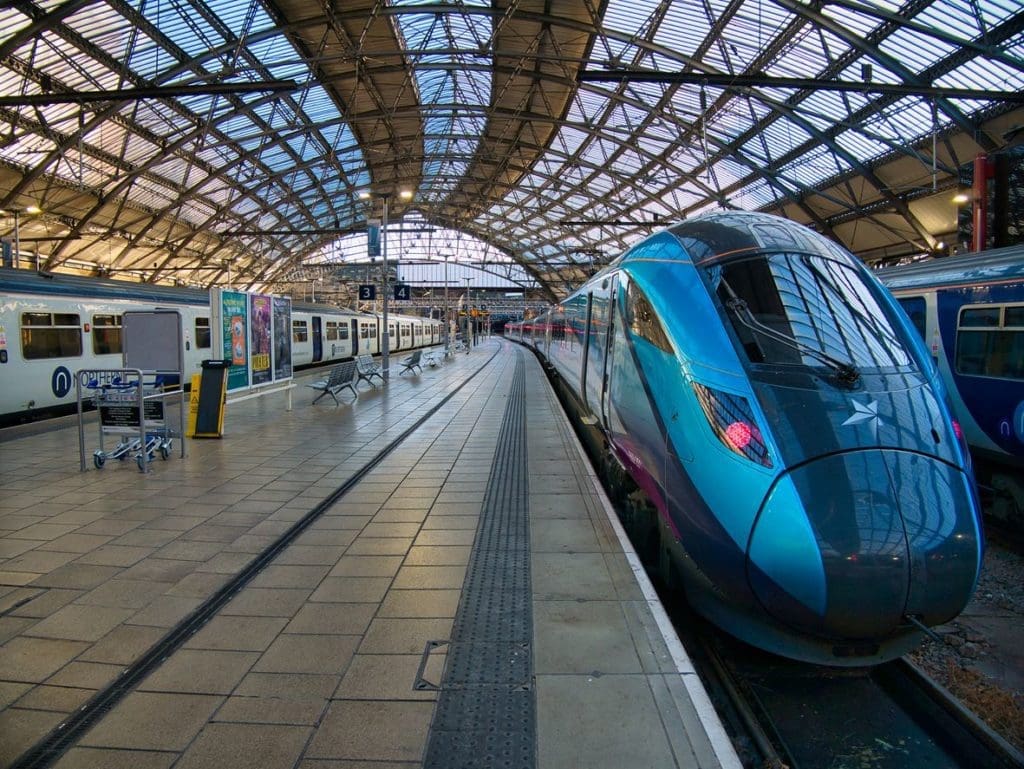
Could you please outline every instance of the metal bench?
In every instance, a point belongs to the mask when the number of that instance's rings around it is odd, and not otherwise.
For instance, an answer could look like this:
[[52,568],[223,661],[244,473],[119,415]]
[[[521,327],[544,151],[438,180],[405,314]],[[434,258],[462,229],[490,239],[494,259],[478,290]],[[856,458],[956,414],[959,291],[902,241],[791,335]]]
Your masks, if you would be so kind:
[[358,380],[358,369],[356,361],[347,361],[333,367],[327,379],[311,383],[305,386],[322,391],[314,400],[313,404],[329,393],[338,405],[337,393],[346,388],[350,389],[355,397],[359,397],[355,386]]
[[401,361],[403,367],[400,372],[400,376],[408,371],[416,372],[416,369],[422,370],[421,364],[422,350],[417,350],[408,357]]
[[380,363],[374,361],[371,355],[366,354],[357,356],[357,366],[358,372],[357,383],[364,380],[373,385],[373,378],[376,377],[384,384],[384,380]]
[[445,350],[441,349],[429,350],[424,353],[422,357],[423,362],[432,367],[435,367],[443,363],[446,356]]

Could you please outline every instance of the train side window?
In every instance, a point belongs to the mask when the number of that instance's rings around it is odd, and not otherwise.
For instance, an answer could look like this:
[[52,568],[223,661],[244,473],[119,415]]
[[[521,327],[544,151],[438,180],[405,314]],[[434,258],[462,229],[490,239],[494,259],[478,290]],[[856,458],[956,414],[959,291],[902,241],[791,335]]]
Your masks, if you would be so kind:
[[327,321],[325,325],[326,326],[325,339],[328,341],[336,341],[339,339],[338,332],[338,322]]
[[67,313],[23,313],[21,333],[23,358],[28,359],[37,359],[75,357],[82,355],[82,334],[79,315]]
[[961,311],[960,320],[960,327],[999,327],[1000,309],[997,305],[992,307],[974,308],[966,308]]
[[295,320],[292,325],[293,341],[295,343],[305,343],[309,341],[308,328],[308,322],[303,320]]
[[344,341],[349,339],[349,329],[346,323],[338,323],[338,340]]
[[920,335],[923,340],[926,336],[926,305],[923,297],[908,297],[904,298],[898,298],[897,300],[910,319],[913,325]]
[[211,338],[210,321],[208,317],[196,317],[194,326],[195,330],[195,341],[197,349],[209,349],[211,346]]
[[625,310],[626,321],[632,333],[646,340],[663,351],[671,353],[672,348],[656,315],[647,298],[634,281],[630,281],[627,287],[627,298]]
[[103,314],[92,316],[92,341],[93,351],[95,355],[112,354],[118,354],[122,352],[122,343],[121,332],[122,320],[121,315]]
[[[1009,307],[992,306],[983,308],[966,308],[961,312],[956,345],[956,369],[959,374],[1024,380],[1024,307],[1019,306]],[[999,324],[1001,313],[1003,322]]]

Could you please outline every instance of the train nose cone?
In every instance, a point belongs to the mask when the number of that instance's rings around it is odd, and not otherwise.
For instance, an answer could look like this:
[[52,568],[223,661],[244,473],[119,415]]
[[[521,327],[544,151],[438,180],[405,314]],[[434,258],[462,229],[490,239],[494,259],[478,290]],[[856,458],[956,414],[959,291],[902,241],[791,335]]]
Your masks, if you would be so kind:
[[981,556],[975,502],[966,476],[954,467],[922,455],[895,451],[864,451],[824,457],[783,476],[764,503],[748,549],[748,574],[752,589],[769,614],[790,626],[828,638],[880,639],[907,623],[904,615],[911,614],[932,625],[953,617],[964,607],[973,589]]

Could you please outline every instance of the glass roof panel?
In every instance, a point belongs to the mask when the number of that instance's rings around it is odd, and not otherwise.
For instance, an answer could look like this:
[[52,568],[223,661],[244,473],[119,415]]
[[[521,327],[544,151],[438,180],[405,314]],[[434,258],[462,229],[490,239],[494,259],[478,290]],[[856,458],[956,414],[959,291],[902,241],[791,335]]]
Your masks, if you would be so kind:
[[1002,62],[979,58],[966,62],[944,75],[936,79],[936,85],[942,86],[1010,91],[1019,91],[1024,89],[1024,71],[1016,70]]
[[818,145],[803,156],[783,166],[779,172],[782,177],[789,177],[806,186],[812,187],[817,183],[844,171],[848,168],[848,163],[832,154],[826,145]]
[[891,150],[892,145],[869,136],[862,131],[848,130],[835,137],[835,142],[848,151],[851,155],[860,159],[866,159],[879,156]]
[[654,37],[654,42],[658,44],[687,56],[695,56],[710,33],[712,26],[702,3],[671,3]]
[[653,16],[661,3],[657,0],[610,0],[602,21],[605,28],[630,35],[635,35],[639,33],[647,20]]
[[920,72],[928,68],[935,61],[950,55],[956,50],[955,46],[937,38],[907,27],[900,27],[879,44],[879,49],[888,54],[914,72]]
[[845,28],[850,30],[859,37],[863,39],[868,37],[879,25],[878,19],[866,11],[862,12],[848,7],[835,4],[826,4],[821,7],[821,12],[824,16],[833,19]]
[[164,2],[147,2],[147,0],[128,0],[128,4],[148,17],[167,38],[190,57],[194,57],[222,44],[225,38],[215,30],[203,15],[195,12],[189,4]]
[[[462,14],[405,13],[398,17],[399,30],[408,47],[418,53],[418,62],[451,65],[448,69],[414,69],[420,100],[425,105],[463,105],[485,107],[490,97],[491,81],[490,73],[458,67],[464,60],[478,63],[490,61],[475,52],[491,35],[491,20],[486,16]],[[423,163],[424,177],[418,194],[427,198],[441,197],[456,187],[464,175],[486,125],[486,118],[461,116],[455,110],[435,108],[424,122],[424,130],[435,137],[423,145],[428,154]],[[413,6],[420,4],[415,0],[395,0],[395,6]],[[466,6],[490,7],[482,0],[471,0]],[[444,140],[444,135],[462,135],[462,139]],[[460,51],[474,51],[470,57],[454,52]],[[474,134],[478,141],[470,142],[466,137]]]

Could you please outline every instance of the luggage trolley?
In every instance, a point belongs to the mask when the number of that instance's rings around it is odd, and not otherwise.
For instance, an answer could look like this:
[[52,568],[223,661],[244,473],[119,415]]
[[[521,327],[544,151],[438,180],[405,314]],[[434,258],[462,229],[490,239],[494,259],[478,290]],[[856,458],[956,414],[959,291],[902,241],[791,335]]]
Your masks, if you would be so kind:
[[[141,472],[146,472],[148,464],[158,452],[165,461],[172,451],[174,434],[165,420],[165,399],[168,395],[181,394],[180,388],[169,391],[163,390],[163,377],[153,372],[144,372],[138,369],[111,369],[106,370],[79,371],[76,375],[76,389],[78,397],[80,450],[81,468],[84,472],[86,466],[82,412],[83,401],[92,400],[99,413],[99,449],[93,452],[93,464],[98,469],[103,468],[108,459],[123,461],[133,456]],[[118,444],[110,452],[104,449],[104,435],[119,435]]]

